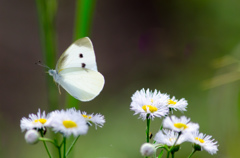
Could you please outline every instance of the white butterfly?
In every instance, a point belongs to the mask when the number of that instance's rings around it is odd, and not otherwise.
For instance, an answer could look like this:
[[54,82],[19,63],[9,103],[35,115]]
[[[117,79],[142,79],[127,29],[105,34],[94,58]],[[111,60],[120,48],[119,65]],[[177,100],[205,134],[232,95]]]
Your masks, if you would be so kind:
[[60,57],[57,63],[55,70],[50,70],[48,71],[51,76],[53,76],[55,82],[62,86],[68,93],[77,99],[81,101],[89,101],[93,99],[100,93],[103,88],[105,81],[103,75],[97,71],[97,66],[93,46],[91,41],[87,36],[76,41],[72,44],[70,46]]

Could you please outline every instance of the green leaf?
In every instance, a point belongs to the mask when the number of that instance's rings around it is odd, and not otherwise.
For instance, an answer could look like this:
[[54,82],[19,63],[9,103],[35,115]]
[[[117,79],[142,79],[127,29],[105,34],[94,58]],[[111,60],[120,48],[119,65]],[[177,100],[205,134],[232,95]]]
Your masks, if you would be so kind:
[[165,151],[161,150],[159,155],[158,158],[161,158],[163,154],[163,152]]

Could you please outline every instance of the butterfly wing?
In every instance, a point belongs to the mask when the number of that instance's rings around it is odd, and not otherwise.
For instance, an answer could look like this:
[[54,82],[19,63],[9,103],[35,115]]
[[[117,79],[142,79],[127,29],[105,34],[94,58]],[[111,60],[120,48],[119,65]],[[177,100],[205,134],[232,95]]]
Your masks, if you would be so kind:
[[77,99],[83,101],[89,101],[93,99],[100,93],[103,88],[104,84],[104,78],[102,74],[96,71],[90,69],[80,68],[68,68],[63,70],[62,70],[59,75],[60,75],[60,78],[58,83],[71,95]]
[[90,69],[96,71],[97,71],[97,66],[93,46],[91,41],[87,36],[76,41],[72,44],[69,47],[60,57],[58,61],[56,66],[56,70],[58,73],[64,69],[69,68],[76,67],[80,67]]

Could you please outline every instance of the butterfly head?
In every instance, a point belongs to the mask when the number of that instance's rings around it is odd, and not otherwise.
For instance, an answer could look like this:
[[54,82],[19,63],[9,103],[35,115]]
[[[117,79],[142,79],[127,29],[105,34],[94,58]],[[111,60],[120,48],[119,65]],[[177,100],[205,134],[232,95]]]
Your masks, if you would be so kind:
[[56,70],[51,69],[49,70],[48,71],[48,72],[51,77],[52,75],[54,79],[57,83],[59,79],[59,76]]
[[50,69],[48,72],[50,76],[55,76],[57,72],[55,71],[57,70]]

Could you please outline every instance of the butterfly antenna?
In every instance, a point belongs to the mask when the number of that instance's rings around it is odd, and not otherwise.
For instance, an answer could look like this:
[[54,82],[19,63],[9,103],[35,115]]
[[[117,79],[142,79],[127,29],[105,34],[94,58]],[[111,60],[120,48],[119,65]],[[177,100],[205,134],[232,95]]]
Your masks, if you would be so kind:
[[49,69],[51,69],[49,67],[43,64],[42,63],[40,60],[34,64],[38,65]]

